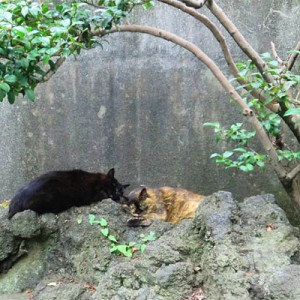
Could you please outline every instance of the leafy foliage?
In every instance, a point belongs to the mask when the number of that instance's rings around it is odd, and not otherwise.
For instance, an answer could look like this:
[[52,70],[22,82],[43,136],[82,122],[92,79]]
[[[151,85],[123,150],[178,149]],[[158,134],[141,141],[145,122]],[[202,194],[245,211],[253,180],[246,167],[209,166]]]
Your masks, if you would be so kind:
[[[109,30],[113,25],[117,25],[135,5],[140,4],[140,1],[116,0],[118,1],[106,0],[98,1],[97,6],[104,6],[104,8],[94,9],[87,8],[86,3],[66,3],[55,5],[44,2],[40,4],[36,2],[17,0],[19,1],[0,1],[0,102],[7,96],[9,103],[14,103],[16,98],[19,94],[25,95],[30,101],[34,101],[35,97],[34,91],[37,84],[46,80],[48,76],[55,72],[65,58],[73,54],[79,54],[83,48],[91,48],[95,46],[99,43],[91,34],[91,30],[101,29],[105,30]],[[146,8],[152,6],[152,1],[147,1],[143,4]]]
[[[249,107],[256,112],[258,119],[277,149],[279,160],[293,161],[295,159],[300,159],[300,153],[289,150],[282,150],[278,142],[281,141],[282,120],[279,115],[268,110],[266,106],[272,102],[283,102],[288,109],[284,115],[285,116],[300,114],[300,109],[294,106],[298,104],[298,100],[291,97],[290,89],[299,88],[300,84],[300,75],[295,74],[279,66],[277,61],[272,60],[270,53],[265,53],[261,55],[267,67],[268,72],[273,76],[277,84],[276,85],[266,82],[261,73],[256,71],[254,64],[251,60],[247,64],[240,62],[236,64],[240,72],[237,79],[247,83],[237,86],[237,90],[248,87],[248,92],[244,94],[244,100],[248,103]],[[232,150],[226,150],[223,154],[215,153],[210,156],[215,159],[217,163],[223,164],[227,167],[236,167],[245,172],[253,171],[256,167],[265,168],[266,162],[270,159],[268,155],[256,153],[250,146],[250,141],[257,134],[254,132],[249,132],[243,129],[243,123],[238,123],[231,125],[229,129],[222,128],[219,123],[215,122],[204,123],[204,126],[209,126],[214,128],[217,142],[224,141],[229,142],[233,142],[236,147]],[[258,99],[251,99],[250,95],[252,90],[260,90],[267,98],[263,103]]]
[[232,150],[226,150],[223,154],[215,153],[211,155],[211,158],[215,158],[216,162],[224,165],[228,168],[236,167],[245,172],[253,171],[256,165],[263,168],[265,167],[265,162],[269,157],[266,155],[262,155],[257,153],[249,147],[249,143],[254,136],[255,138],[255,132],[249,132],[241,127],[243,127],[243,123],[238,123],[231,125],[229,129],[225,129],[221,127],[219,123],[215,122],[216,123],[205,123],[204,126],[209,126],[214,127],[214,131],[217,135],[216,142],[224,141],[229,142],[233,142],[237,147]]
[[263,104],[264,106],[272,102],[283,102],[289,108],[285,114],[285,116],[297,114],[300,114],[300,109],[292,107],[292,104],[300,104],[297,99],[292,99],[290,91],[293,89],[299,89],[300,85],[300,75],[296,74],[291,71],[286,69],[279,65],[278,61],[272,59],[270,53],[263,53],[261,56],[264,61],[266,67],[267,73],[271,74],[274,80],[274,83],[266,82],[261,73],[256,71],[255,67],[253,62],[249,60],[247,64],[241,63],[241,62],[236,64],[240,72],[238,79],[243,80],[248,83],[241,85],[236,89],[240,89],[246,87],[250,87],[249,94],[252,88],[256,90],[261,89],[261,92],[265,95],[266,99]]
[[97,220],[95,215],[91,214],[89,216],[89,223],[92,225],[97,224],[101,226],[101,230],[100,230],[103,236],[107,238],[111,243],[109,250],[111,253],[115,253],[117,255],[123,255],[127,257],[132,257],[135,252],[138,251],[144,252],[146,245],[148,242],[156,240],[155,233],[150,231],[149,235],[145,236],[146,235],[141,234],[141,242],[139,243],[135,242],[123,243],[119,243],[117,237],[111,234],[110,235],[110,231],[108,227],[108,222],[103,218],[101,218]]

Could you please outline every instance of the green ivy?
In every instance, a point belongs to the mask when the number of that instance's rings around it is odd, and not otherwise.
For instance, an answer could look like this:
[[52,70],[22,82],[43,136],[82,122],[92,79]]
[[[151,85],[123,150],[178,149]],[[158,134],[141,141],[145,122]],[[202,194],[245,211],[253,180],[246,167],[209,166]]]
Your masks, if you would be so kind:
[[[101,234],[111,242],[109,249],[110,253],[114,253],[117,255],[123,255],[131,258],[135,252],[139,251],[143,253],[146,248],[146,246],[148,242],[156,240],[155,233],[151,232],[146,236],[143,234],[140,235],[141,240],[139,243],[135,242],[123,243],[119,243],[119,242],[116,236],[110,233],[110,231],[108,227],[108,223],[105,218],[101,218],[97,220],[95,215],[91,214],[89,216],[89,222],[92,226],[93,225],[95,224],[100,225],[101,229],[100,230]],[[80,224],[82,220],[79,220],[78,224]]]

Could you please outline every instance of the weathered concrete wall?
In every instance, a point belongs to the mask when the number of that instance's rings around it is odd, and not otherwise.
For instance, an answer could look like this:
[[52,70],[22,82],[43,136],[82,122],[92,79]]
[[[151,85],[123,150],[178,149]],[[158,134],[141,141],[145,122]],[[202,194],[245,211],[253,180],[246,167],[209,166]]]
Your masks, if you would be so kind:
[[[220,151],[221,145],[216,146],[211,131],[201,125],[208,121],[218,121],[229,124],[234,117],[240,119],[240,115],[228,101],[228,97],[204,65],[186,51],[165,41],[141,34],[124,33],[111,35],[104,44],[104,51],[100,48],[84,53],[75,60],[70,58],[52,79],[38,88],[38,100],[32,104],[22,99],[12,106],[2,102],[0,113],[1,139],[0,147],[1,181],[1,199],[11,197],[20,186],[39,174],[48,170],[80,168],[91,171],[105,171],[116,166],[116,176],[120,181],[151,186],[167,185],[184,187],[203,194],[209,194],[220,189],[232,191],[238,198],[264,192],[283,193],[271,170],[260,174],[242,174],[234,170],[224,170],[209,159],[211,153]],[[262,1],[244,0],[224,0],[219,3],[259,52],[270,51],[270,40],[275,41],[281,55],[294,46],[299,36],[300,21],[299,17],[300,5],[298,1],[266,0]],[[158,5],[153,11],[136,13],[140,24],[151,24],[174,32],[196,43],[225,69],[225,63],[218,46],[204,26],[175,10]],[[210,16],[205,8],[202,12]],[[230,46],[235,49],[233,43],[229,41]]]

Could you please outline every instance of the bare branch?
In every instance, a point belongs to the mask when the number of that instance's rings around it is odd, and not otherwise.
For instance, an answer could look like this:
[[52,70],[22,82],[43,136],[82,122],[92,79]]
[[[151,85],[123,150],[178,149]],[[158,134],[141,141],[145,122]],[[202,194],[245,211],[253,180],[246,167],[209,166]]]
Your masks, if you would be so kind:
[[300,164],[299,164],[286,175],[286,179],[291,181],[299,174],[300,170]]
[[272,76],[266,71],[265,64],[261,57],[259,55],[251,46],[241,33],[237,28],[218,5],[212,0],[207,3],[207,6],[210,10],[233,38],[237,44],[246,55],[251,59],[266,81],[275,85],[276,85],[274,80]]
[[282,61],[277,53],[275,48],[275,44],[271,41],[271,45],[272,53],[274,57],[280,66],[285,68],[283,61]]
[[137,32],[144,33],[167,40],[184,48],[193,54],[208,67],[230,96],[242,109],[244,115],[257,133],[257,135],[262,145],[271,158],[271,163],[279,178],[285,178],[286,173],[283,167],[279,162],[277,153],[273,145],[263,127],[253,112],[246,103],[236,91],[234,87],[230,84],[226,77],[211,58],[210,58],[198,47],[194,44],[174,34],[161,29],[139,25],[120,25],[118,28],[114,27],[108,32],[101,30],[94,31],[91,35],[101,37],[108,34],[116,32]]
[[198,9],[202,7],[206,4],[207,0],[180,0],[188,6],[191,7],[196,8]]
[[[287,69],[290,70],[292,69],[294,65],[296,60],[299,55],[298,53],[294,52],[293,54],[292,52],[288,60],[287,65]],[[300,41],[299,41],[296,46],[294,50],[296,51],[300,51]]]
[[[232,73],[235,77],[238,77],[239,73],[235,63],[227,45],[225,38],[218,28],[217,27],[209,18],[195,10],[195,9],[190,8],[180,2],[176,0],[158,0],[158,1],[179,9],[184,12],[190,15],[199,21],[207,27],[213,34],[216,39],[219,43],[223,52],[226,61]],[[243,84],[245,83],[244,81]]]
[[[267,70],[264,62],[259,55],[251,46],[236,27],[232,22],[215,2],[214,0],[208,0],[207,6],[233,38],[241,49],[254,63],[257,68],[264,78],[266,82],[271,83],[276,87],[277,84],[271,74]],[[296,128],[293,116],[283,116],[288,109],[284,102],[279,102],[280,108],[277,113],[280,115],[289,128],[293,133],[300,143],[300,129],[298,125]]]
[[103,36],[110,33],[119,32],[137,32],[144,33],[164,39],[180,46],[184,48],[192,53],[210,69],[214,75],[225,89],[230,95],[242,108],[246,115],[252,111],[245,102],[235,90],[235,89],[228,81],[226,77],[214,62],[211,58],[210,58],[198,47],[194,44],[170,32],[160,29],[148,26],[138,25],[122,25],[113,28],[108,32],[100,29],[93,32],[92,33],[93,36]]
[[58,69],[63,63],[66,59],[65,57],[61,57],[55,62],[55,66],[54,70],[49,70],[42,79],[41,82],[45,82],[49,80],[56,72]]
[[[231,72],[233,75],[241,85],[244,85],[244,89],[251,92],[251,95],[255,98],[259,99],[262,103],[267,99],[263,95],[263,90],[254,90],[251,86],[247,86],[248,82],[239,78],[239,71],[237,68],[230,51],[227,45],[226,40],[224,36],[213,22],[207,17],[194,9],[188,7],[180,2],[176,0],[157,0],[166,4],[179,9],[184,12],[190,15],[199,21],[207,27],[212,33],[220,45],[224,55],[224,57],[229,67]],[[278,111],[278,105],[270,102],[267,106],[271,111],[276,112]]]

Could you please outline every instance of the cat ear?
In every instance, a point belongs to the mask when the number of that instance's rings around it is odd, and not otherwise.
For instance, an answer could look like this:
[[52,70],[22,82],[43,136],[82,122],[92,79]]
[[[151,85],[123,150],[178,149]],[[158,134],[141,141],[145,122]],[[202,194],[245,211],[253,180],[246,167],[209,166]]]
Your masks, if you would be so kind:
[[144,187],[140,192],[139,196],[138,197],[139,201],[145,201],[148,196],[146,187]]
[[112,179],[114,178],[114,174],[115,172],[114,168],[113,168],[109,170],[107,174],[108,177]]

